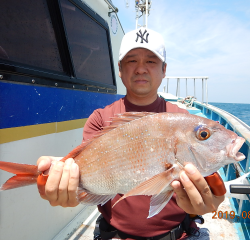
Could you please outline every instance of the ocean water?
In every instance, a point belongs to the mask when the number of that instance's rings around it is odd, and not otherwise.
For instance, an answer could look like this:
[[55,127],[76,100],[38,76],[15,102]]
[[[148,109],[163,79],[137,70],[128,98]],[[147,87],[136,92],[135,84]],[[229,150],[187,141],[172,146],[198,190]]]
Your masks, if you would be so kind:
[[232,114],[250,126],[250,104],[232,103],[221,103],[209,102],[209,104],[210,104],[221,109],[226,111]]

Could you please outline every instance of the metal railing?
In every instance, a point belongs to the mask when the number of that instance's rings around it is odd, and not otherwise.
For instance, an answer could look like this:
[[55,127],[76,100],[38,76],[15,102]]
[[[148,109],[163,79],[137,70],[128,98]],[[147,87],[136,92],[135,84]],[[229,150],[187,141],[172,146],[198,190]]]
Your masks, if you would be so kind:
[[[206,97],[206,104],[208,104],[208,93],[207,80],[209,77],[205,76],[207,77],[166,77],[163,79],[167,79],[167,92],[168,94],[169,84],[169,79],[176,79],[177,81],[176,91],[176,95],[179,99],[180,95],[180,79],[186,79],[186,98],[188,95],[188,86],[187,88],[188,82],[187,84],[188,79],[193,79],[194,81],[194,96],[196,99],[196,90],[195,86],[196,80],[201,79],[202,81],[202,103],[204,103],[204,94]],[[163,92],[165,92],[166,88],[164,85]],[[204,88],[205,90],[205,95],[204,92]]]

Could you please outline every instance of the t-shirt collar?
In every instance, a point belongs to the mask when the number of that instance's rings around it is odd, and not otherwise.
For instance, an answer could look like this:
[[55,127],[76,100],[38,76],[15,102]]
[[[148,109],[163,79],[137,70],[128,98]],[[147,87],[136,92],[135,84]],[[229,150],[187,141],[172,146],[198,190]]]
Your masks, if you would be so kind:
[[152,112],[157,108],[161,101],[160,97],[158,96],[157,95],[157,99],[152,103],[148,105],[143,106],[139,106],[132,103],[128,101],[126,95],[124,98],[124,104],[127,112]]

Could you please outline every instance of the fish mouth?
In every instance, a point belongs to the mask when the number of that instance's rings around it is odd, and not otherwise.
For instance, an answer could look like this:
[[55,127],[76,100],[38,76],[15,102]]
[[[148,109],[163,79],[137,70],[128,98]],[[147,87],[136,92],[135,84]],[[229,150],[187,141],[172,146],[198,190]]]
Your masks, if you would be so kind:
[[231,144],[227,146],[227,152],[229,157],[233,158],[237,161],[241,161],[245,159],[245,155],[239,152],[238,152],[241,147],[245,141],[245,139],[241,137],[238,136],[236,139],[232,140],[232,143]]

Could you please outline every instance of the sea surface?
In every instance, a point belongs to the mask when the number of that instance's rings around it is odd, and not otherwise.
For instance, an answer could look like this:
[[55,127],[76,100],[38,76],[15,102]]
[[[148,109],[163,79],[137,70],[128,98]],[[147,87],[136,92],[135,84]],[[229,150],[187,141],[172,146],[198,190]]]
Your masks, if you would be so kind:
[[210,104],[221,109],[226,111],[232,114],[250,126],[250,104],[232,103],[221,103],[209,102],[209,104]]

